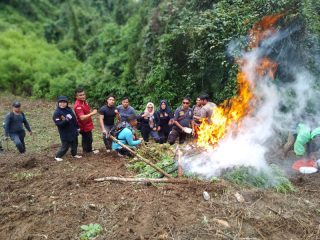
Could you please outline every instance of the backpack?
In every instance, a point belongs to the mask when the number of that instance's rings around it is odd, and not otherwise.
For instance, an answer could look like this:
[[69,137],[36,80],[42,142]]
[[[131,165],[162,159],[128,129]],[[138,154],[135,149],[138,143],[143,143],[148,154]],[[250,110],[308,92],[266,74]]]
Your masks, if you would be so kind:
[[118,135],[120,134],[122,130],[126,128],[128,126],[126,122],[124,121],[122,122],[121,122],[114,126],[110,131],[110,135],[111,135],[117,139],[118,139]]

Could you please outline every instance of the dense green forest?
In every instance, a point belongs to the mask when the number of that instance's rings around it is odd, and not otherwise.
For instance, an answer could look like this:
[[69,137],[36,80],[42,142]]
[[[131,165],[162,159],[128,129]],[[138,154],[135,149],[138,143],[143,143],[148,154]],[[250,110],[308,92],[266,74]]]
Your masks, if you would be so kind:
[[227,50],[228,44],[234,39],[243,39],[255,22],[259,21],[263,16],[278,13],[285,13],[284,25],[295,22],[302,26],[298,40],[304,47],[309,48],[320,36],[320,0],[314,0],[153,0],[0,0],[0,89],[16,94],[53,99],[61,93],[72,97],[75,86],[82,86],[86,88],[91,100],[100,105],[107,94],[112,93],[119,97],[129,96],[134,105],[141,107],[148,100],[156,102],[163,98],[167,99],[173,104],[177,104],[182,96],[194,97],[202,92],[208,92],[217,103],[235,94],[237,90],[235,79],[237,68],[233,57],[228,55]]

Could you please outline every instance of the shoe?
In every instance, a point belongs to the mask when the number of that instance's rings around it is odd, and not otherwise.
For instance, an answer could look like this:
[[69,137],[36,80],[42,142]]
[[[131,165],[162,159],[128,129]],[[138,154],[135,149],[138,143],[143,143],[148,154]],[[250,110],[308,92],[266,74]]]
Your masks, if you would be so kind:
[[112,151],[108,149],[107,148],[106,152],[109,153]]
[[99,152],[99,150],[93,150],[93,152],[92,150],[93,154],[98,154]]
[[59,162],[64,160],[61,158],[55,157],[55,160]]
[[72,157],[79,159],[83,157],[82,156],[78,155],[76,155]]

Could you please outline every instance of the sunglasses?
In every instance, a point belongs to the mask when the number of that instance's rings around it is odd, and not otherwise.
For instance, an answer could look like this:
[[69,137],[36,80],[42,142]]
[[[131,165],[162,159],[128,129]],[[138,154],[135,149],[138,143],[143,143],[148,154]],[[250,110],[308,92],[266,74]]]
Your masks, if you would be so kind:
[[191,104],[188,102],[183,102],[183,104]]

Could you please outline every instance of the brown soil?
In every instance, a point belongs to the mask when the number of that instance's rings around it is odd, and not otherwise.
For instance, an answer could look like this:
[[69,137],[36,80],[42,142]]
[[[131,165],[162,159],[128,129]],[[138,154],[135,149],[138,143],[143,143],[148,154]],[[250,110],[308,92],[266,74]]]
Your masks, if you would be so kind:
[[[80,160],[66,159],[62,162],[55,162],[52,158],[53,150],[48,150],[51,152],[42,155],[32,154],[19,155],[12,153],[1,155],[0,166],[0,239],[79,239],[81,224],[98,223],[102,225],[104,229],[103,235],[96,239],[320,239],[320,178],[319,174],[306,177],[296,177],[294,182],[299,192],[287,195],[264,190],[252,189],[242,189],[221,180],[215,183],[195,183],[186,185],[162,184],[154,185],[107,182],[97,183],[92,180],[96,177],[111,176],[130,176],[134,174],[126,169],[126,160],[102,151],[99,155],[86,157]],[[245,203],[238,203],[234,195],[238,191],[245,199]],[[207,191],[211,196],[210,201],[205,201],[202,196],[203,191]]]
[[[59,145],[59,138],[51,118],[55,103],[46,101],[38,101],[0,94],[0,113],[2,117],[10,108],[10,104],[15,98],[23,101],[24,110],[34,131],[33,137],[27,137],[27,155],[18,155],[13,144],[9,141],[9,152],[0,155],[0,240],[22,239],[27,240],[54,239],[79,239],[81,224],[98,223],[104,227],[104,233],[95,240],[110,239],[266,239],[320,239],[320,173],[309,176],[294,176],[293,181],[298,191],[290,194],[283,194],[268,190],[242,188],[221,180],[214,183],[194,183],[186,185],[162,184],[145,184],[106,182],[96,183],[92,179],[107,176],[129,177],[135,174],[126,169],[126,160],[103,151],[98,155],[86,156],[79,160],[65,158],[63,162],[54,161],[53,156]],[[102,148],[99,131],[95,131],[95,148]],[[244,197],[245,202],[239,203],[234,195],[238,192]],[[207,191],[212,198],[208,201],[203,200],[203,191]]]

